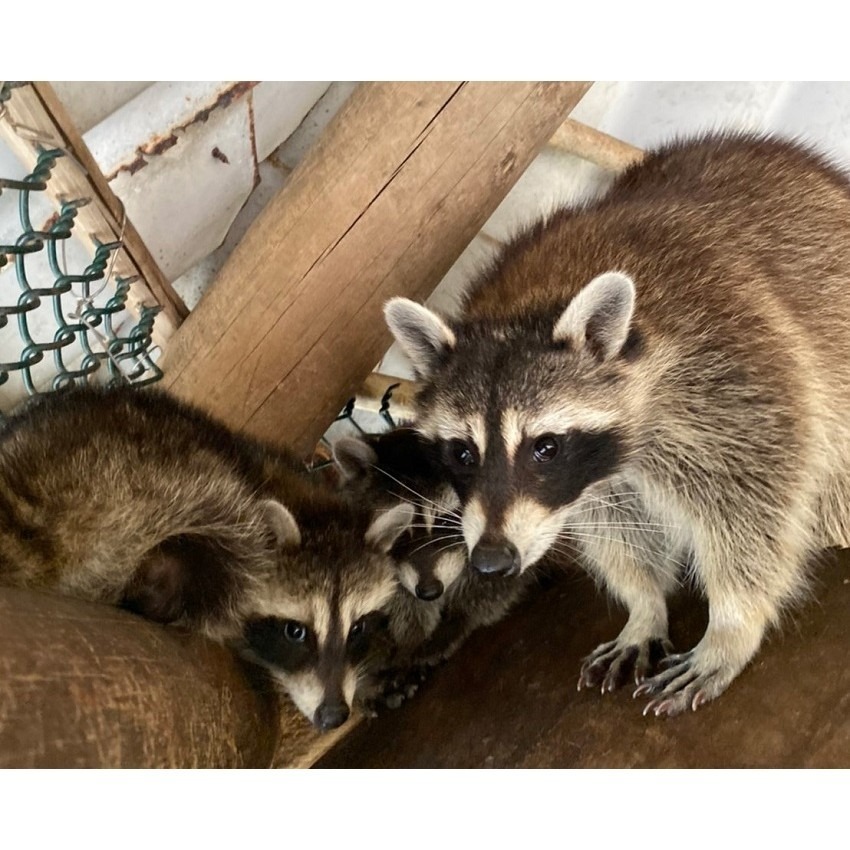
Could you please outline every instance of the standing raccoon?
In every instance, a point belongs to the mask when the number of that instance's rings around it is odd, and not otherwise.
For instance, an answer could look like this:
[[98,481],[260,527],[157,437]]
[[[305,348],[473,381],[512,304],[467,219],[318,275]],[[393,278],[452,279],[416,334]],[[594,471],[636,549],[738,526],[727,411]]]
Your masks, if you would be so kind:
[[[576,543],[588,568],[628,610],[628,622],[616,639],[599,647],[584,660],[578,686],[618,687],[633,673],[639,695],[653,696],[645,710],[670,716],[719,696],[752,658],[785,605],[802,596],[810,557],[823,547],[850,545],[850,188],[846,176],[822,157],[795,144],[767,138],[712,136],[665,146],[622,174],[602,198],[575,208],[564,208],[521,234],[471,287],[461,319],[449,322],[407,299],[392,299],[385,308],[388,324],[424,383],[418,398],[418,430],[441,444],[444,461],[463,504],[463,529],[473,567],[482,572],[520,573],[567,540]],[[691,651],[667,657],[653,676],[652,655],[669,647],[666,597],[680,579],[685,563],[710,603],[708,630]]]
[[317,485],[290,454],[240,436],[200,412],[160,392],[127,388],[105,390],[85,388],[49,395],[9,421],[0,434],[0,583],[52,591],[121,606],[159,622],[184,625],[236,648],[268,668],[306,716],[323,730],[340,725],[348,716],[358,685],[381,646],[387,616],[382,610],[396,590],[395,566],[388,553],[413,518],[408,506],[376,516],[350,506],[329,489]]

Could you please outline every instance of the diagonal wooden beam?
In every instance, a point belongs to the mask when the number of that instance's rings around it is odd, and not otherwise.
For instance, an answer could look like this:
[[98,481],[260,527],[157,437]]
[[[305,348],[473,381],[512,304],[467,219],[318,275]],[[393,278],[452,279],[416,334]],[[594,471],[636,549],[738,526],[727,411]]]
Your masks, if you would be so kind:
[[355,393],[391,342],[380,313],[383,302],[393,294],[425,299],[589,87],[590,82],[529,83],[373,83],[360,85],[287,184],[253,224],[212,287],[173,338],[162,364],[166,385],[180,397],[199,404],[232,425],[265,439],[288,442],[306,456],[347,399]]
[[120,200],[115,196],[82,138],[49,83],[35,82],[13,89],[9,100],[0,111],[0,135],[29,168],[35,164],[40,148],[58,147],[68,152],[76,163],[67,157],[57,159],[47,190],[58,205],[63,201],[85,199],[90,202],[78,210],[75,232],[93,253],[95,243],[109,243],[123,236],[123,246],[116,256],[114,270],[115,276],[136,279],[128,294],[128,305],[137,314],[142,305],[161,305],[162,312],[155,322],[154,337],[160,343],[166,342],[188,312],[182,300],[164,276],[139,235],[125,214]]

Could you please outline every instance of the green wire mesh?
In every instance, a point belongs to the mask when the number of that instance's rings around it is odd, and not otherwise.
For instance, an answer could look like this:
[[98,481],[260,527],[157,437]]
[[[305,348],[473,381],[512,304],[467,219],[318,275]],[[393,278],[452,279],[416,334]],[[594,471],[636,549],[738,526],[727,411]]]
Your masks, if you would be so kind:
[[[34,171],[20,179],[7,179],[0,175],[0,213],[10,220],[9,196],[16,194],[18,233],[0,232],[0,393],[13,376],[19,377],[24,389],[8,393],[0,403],[6,412],[16,399],[84,382],[149,384],[159,380],[163,374],[151,358],[153,323],[158,307],[142,307],[137,319],[125,309],[132,278],[111,277],[111,264],[122,242],[96,243],[94,257],[89,257],[77,240],[72,239],[77,210],[88,202],[85,198],[63,202],[57,212],[47,193],[51,171],[59,158],[68,155],[62,150],[40,148]],[[0,88],[0,107],[10,94],[9,87]],[[69,273],[70,263],[82,271]]]

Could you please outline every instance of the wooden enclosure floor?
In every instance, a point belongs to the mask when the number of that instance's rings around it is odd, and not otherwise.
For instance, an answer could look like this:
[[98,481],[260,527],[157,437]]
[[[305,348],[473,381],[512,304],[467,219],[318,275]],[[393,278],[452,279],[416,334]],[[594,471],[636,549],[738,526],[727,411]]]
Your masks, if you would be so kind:
[[[849,767],[850,758],[850,551],[829,555],[815,571],[812,600],[788,617],[782,629],[770,635],[759,654],[718,700],[690,713],[667,719],[641,716],[644,700],[632,700],[632,687],[607,695],[575,689],[581,658],[600,642],[614,638],[626,616],[608,603],[585,576],[575,573],[557,576],[503,622],[479,632],[406,704],[356,728],[315,766],[323,768],[620,767]],[[701,636],[706,620],[705,607],[685,596],[671,605],[671,636],[678,650],[688,648]]]

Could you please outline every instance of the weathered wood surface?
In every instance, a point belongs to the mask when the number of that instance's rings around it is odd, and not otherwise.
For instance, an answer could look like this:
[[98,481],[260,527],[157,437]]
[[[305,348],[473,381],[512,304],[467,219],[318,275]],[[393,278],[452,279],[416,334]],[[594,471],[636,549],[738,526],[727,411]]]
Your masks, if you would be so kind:
[[[625,624],[626,614],[611,604],[583,574],[562,575],[496,626],[478,631],[409,703],[353,731],[319,766],[369,768],[568,768],[647,768],[850,767],[850,667],[846,661],[850,644],[850,550],[831,555],[815,570],[814,599],[787,618],[780,632],[772,634],[752,662],[715,702],[671,719],[641,716],[646,700],[632,700],[633,687],[602,696],[598,690],[576,691],[580,660],[600,642],[611,640]],[[694,597],[685,595],[671,605],[671,638],[679,651],[691,648],[706,629],[707,611]]]
[[[274,763],[280,725],[279,699],[266,684],[227,650],[199,636],[161,626],[109,606],[20,589],[0,588],[0,767],[266,767]],[[287,727],[293,725],[286,706],[283,718]]]
[[548,146],[576,155],[610,171],[618,172],[638,162],[645,156],[641,149],[573,119],[567,119],[556,131],[549,141]]
[[173,339],[163,362],[166,385],[182,398],[199,403],[231,425],[263,438],[288,442],[306,456],[347,399],[353,396],[391,342],[380,312],[385,299],[398,294],[424,300],[591,84],[587,83],[530,83],[377,83],[360,85],[282,190],[252,225],[209,291]]

